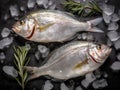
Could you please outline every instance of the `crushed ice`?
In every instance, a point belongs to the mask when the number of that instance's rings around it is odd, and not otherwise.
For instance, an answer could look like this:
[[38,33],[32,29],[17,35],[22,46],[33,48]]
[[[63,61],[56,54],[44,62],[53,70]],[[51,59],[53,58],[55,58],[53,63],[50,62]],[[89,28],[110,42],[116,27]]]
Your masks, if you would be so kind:
[[53,87],[52,83],[48,80],[46,81],[45,82],[45,86],[44,84],[43,90],[52,90]]
[[10,45],[13,41],[13,37],[7,38],[9,37],[5,38],[1,40],[0,41],[0,49],[2,49],[7,46]]
[[61,90],[71,90],[63,83],[62,82],[60,86]]
[[111,65],[111,69],[116,70],[120,70],[120,61],[116,61]]
[[9,36],[10,32],[10,30],[9,29],[5,27],[5,29],[4,27],[1,33],[1,36],[4,38]]
[[94,89],[104,88],[104,87],[108,86],[108,84],[106,80],[107,79],[102,79],[100,80],[95,80],[92,84],[92,85]]
[[18,76],[17,70],[12,66],[3,66],[3,71],[8,75],[14,78]]
[[10,8],[10,12],[12,17],[19,16],[19,10],[17,5],[11,5]]

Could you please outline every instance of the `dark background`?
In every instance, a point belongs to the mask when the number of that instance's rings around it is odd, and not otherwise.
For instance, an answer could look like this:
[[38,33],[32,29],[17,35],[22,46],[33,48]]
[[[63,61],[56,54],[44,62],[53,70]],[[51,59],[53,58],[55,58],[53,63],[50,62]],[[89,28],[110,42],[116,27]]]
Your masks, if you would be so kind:
[[[116,59],[115,56],[114,50],[112,55],[111,55],[105,63],[101,68],[101,70],[103,70],[107,72],[109,76],[108,77],[107,79],[108,83],[108,87],[106,87],[98,90],[120,90],[120,72],[113,72],[108,68],[106,67],[108,66],[110,66],[108,65],[112,63],[109,61],[108,60],[112,60],[111,61],[114,59]],[[19,7],[20,3],[18,2],[24,2],[26,5],[27,0],[0,0],[0,29],[2,29],[4,27],[11,27],[11,25],[15,22],[11,20],[12,21],[7,21],[7,22],[3,20],[4,14],[9,11],[9,6],[13,4],[17,4]],[[2,66],[4,66],[0,64],[0,90],[21,90],[19,86],[16,82],[15,80],[11,79],[3,74],[2,70]],[[41,80],[36,80],[28,83],[27,88],[26,86],[26,90],[33,90],[34,87],[38,87],[38,89],[36,90],[41,90],[42,86],[44,85],[44,81],[48,80],[47,79],[43,77],[42,76]],[[115,5],[116,8],[120,9],[120,0],[109,0],[109,4]],[[52,81],[52,83],[54,86],[53,90],[54,89],[55,90],[59,90],[59,89],[61,82],[56,82]],[[11,65],[14,63],[10,63],[11,59],[13,59],[13,56],[8,56],[8,58],[5,64],[7,65]],[[79,85],[79,80],[81,80],[81,78],[77,78],[79,79],[72,79],[78,84],[75,84],[76,86]],[[73,80],[69,80],[64,83],[69,86],[71,85],[71,81]],[[8,50],[6,48],[6,53],[11,53],[12,51],[12,49]],[[90,86],[85,90],[93,90],[92,86]]]

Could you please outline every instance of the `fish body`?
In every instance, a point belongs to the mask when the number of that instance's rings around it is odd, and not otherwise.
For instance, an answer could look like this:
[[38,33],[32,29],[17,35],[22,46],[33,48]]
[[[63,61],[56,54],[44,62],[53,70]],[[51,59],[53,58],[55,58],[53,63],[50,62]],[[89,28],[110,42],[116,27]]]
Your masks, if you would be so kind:
[[54,78],[59,79],[65,80],[76,77],[84,75],[87,73],[91,72],[95,70],[101,66],[105,61],[109,55],[111,51],[111,48],[103,44],[99,45],[91,42],[83,41],[77,41],[75,42],[69,43],[59,48],[52,52],[47,61],[43,66],[39,67],[31,67],[29,66],[25,67],[27,71],[31,73],[32,74],[28,79],[30,80],[38,77],[44,75],[48,75]]
[[18,34],[26,39],[37,42],[62,42],[68,40],[78,32],[84,31],[97,32],[104,32],[94,27],[95,26],[102,21],[102,18],[97,18],[97,19],[85,22],[81,22],[76,19],[75,18],[74,16],[69,13],[64,12],[55,10],[42,10],[35,12],[28,15],[21,20],[17,22],[13,25],[13,30]]

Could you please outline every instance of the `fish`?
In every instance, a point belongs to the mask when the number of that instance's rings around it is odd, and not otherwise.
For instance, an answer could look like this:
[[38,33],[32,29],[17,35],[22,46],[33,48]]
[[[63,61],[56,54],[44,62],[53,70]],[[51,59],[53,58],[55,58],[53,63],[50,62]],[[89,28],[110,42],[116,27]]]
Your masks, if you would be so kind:
[[40,66],[41,67],[29,66],[25,66],[25,70],[31,75],[28,78],[28,80],[31,80],[39,77],[42,76],[46,75],[52,77],[54,79],[62,80],[66,80],[77,77],[82,76],[95,70],[99,68],[106,60],[110,54],[112,49],[108,46],[104,44],[98,44],[93,42],[87,41],[75,41],[64,45],[59,48],[54,50],[49,56],[46,60],[47,62]]
[[94,27],[97,25],[104,19],[100,17],[99,17],[95,19],[88,21],[84,22],[80,22],[75,16],[70,13],[65,12],[57,10],[40,10],[35,12],[34,12],[27,15],[19,20],[13,24],[12,29],[15,33],[24,38],[31,41],[38,42],[46,43],[53,42],[62,42],[70,40],[77,32],[87,31],[92,32],[96,32],[103,33],[103,30],[98,29],[100,28]]

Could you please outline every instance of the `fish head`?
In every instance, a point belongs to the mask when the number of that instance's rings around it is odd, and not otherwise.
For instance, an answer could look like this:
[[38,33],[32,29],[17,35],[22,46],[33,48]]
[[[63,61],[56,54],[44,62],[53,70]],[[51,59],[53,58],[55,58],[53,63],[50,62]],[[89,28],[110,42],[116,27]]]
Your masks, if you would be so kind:
[[110,47],[104,44],[94,44],[90,50],[89,49],[89,54],[92,60],[97,63],[103,63],[107,58],[110,54],[112,50]]
[[25,17],[18,21],[13,25],[12,30],[19,35],[23,37],[30,37],[30,36],[35,29],[37,24],[36,25],[36,20],[28,16],[26,17]]

